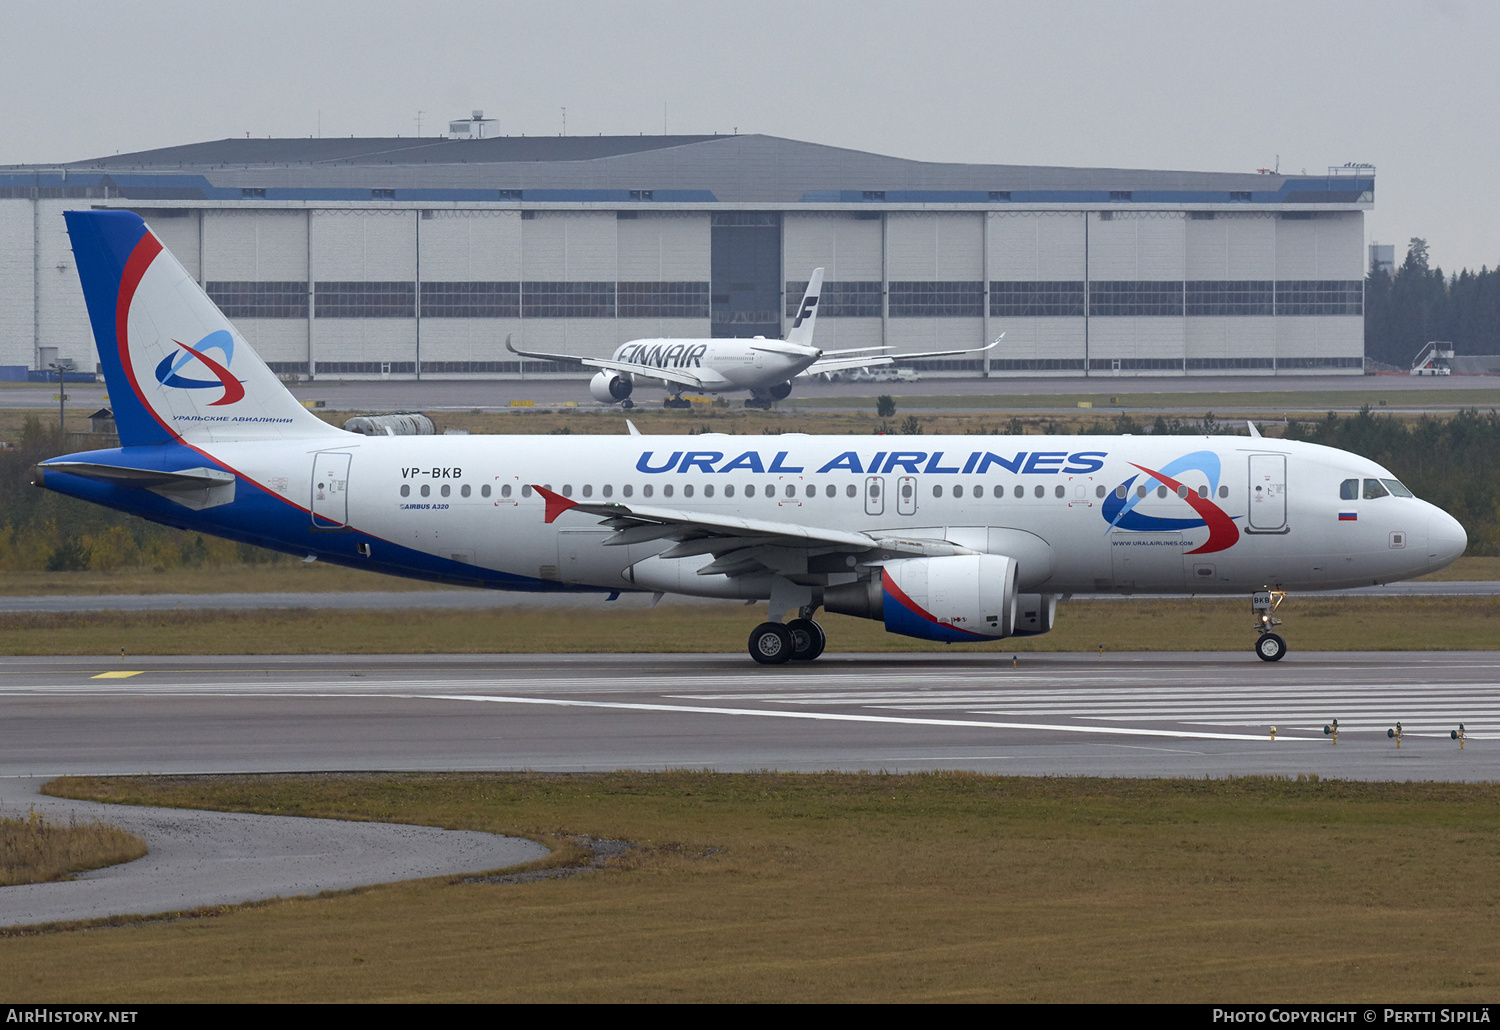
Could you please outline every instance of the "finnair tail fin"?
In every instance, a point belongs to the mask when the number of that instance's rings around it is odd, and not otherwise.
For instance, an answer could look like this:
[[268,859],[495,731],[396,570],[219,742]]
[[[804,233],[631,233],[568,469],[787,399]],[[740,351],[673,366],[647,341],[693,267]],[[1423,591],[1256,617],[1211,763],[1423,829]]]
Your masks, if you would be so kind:
[[136,213],[124,211],[68,211],[65,218],[121,442],[126,446],[308,438],[343,435],[301,406]]
[[824,268],[814,269],[792,327],[786,338],[786,342],[811,348],[819,298],[824,274]]

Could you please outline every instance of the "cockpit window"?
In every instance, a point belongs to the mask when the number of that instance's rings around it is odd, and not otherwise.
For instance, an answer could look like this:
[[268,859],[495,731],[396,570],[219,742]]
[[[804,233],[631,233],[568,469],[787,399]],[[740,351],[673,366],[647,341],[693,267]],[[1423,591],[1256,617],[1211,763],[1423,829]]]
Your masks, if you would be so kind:
[[1339,495],[1341,500],[1354,500],[1358,498],[1359,490],[1359,479],[1347,479],[1341,482]]
[[1414,496],[1412,492],[1396,479],[1382,479],[1381,482],[1394,496],[1410,498]]
[[1389,492],[1379,479],[1364,479],[1363,498],[1367,500],[1388,496]]

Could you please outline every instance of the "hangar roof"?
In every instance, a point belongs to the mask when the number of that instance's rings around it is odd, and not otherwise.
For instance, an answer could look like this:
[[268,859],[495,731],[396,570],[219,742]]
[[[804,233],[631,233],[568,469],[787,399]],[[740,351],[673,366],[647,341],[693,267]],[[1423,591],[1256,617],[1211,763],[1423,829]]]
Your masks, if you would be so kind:
[[1076,203],[1157,202],[1354,203],[1372,199],[1373,169],[1323,176],[1284,176],[1272,174],[949,163],[912,160],[764,135],[702,136],[495,137],[477,140],[434,138],[226,139],[78,161],[62,166],[0,168],[0,188],[95,183],[129,199],[481,201],[485,200],[728,203]]

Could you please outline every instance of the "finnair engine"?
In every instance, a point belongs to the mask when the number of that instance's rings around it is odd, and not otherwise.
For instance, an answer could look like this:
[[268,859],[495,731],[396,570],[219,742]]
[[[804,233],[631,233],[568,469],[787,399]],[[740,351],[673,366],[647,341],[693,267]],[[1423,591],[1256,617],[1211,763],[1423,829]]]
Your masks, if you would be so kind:
[[826,587],[823,607],[832,612],[882,620],[889,632],[925,639],[955,642],[997,639],[1012,635],[1016,629],[1016,561],[1006,556],[978,554],[906,559],[886,563],[879,576],[863,582]]
[[767,393],[773,398],[777,400],[784,400],[792,393],[793,386],[790,381],[786,381],[767,388]]
[[629,398],[633,389],[633,380],[608,372],[602,371],[595,374],[590,381],[589,388],[591,395],[601,403],[609,404],[623,401]]

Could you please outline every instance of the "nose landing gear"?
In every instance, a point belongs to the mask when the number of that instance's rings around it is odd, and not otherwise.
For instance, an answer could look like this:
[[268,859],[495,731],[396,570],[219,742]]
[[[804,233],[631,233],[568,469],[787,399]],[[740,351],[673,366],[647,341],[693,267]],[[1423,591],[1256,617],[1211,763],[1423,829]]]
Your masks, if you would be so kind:
[[1259,635],[1254,647],[1255,652],[1261,660],[1269,662],[1279,661],[1286,654],[1287,648],[1285,640],[1276,633],[1272,632],[1272,627],[1282,625],[1282,620],[1272,615],[1287,596],[1285,591],[1266,589],[1252,594],[1252,608],[1256,618],[1256,628]]

